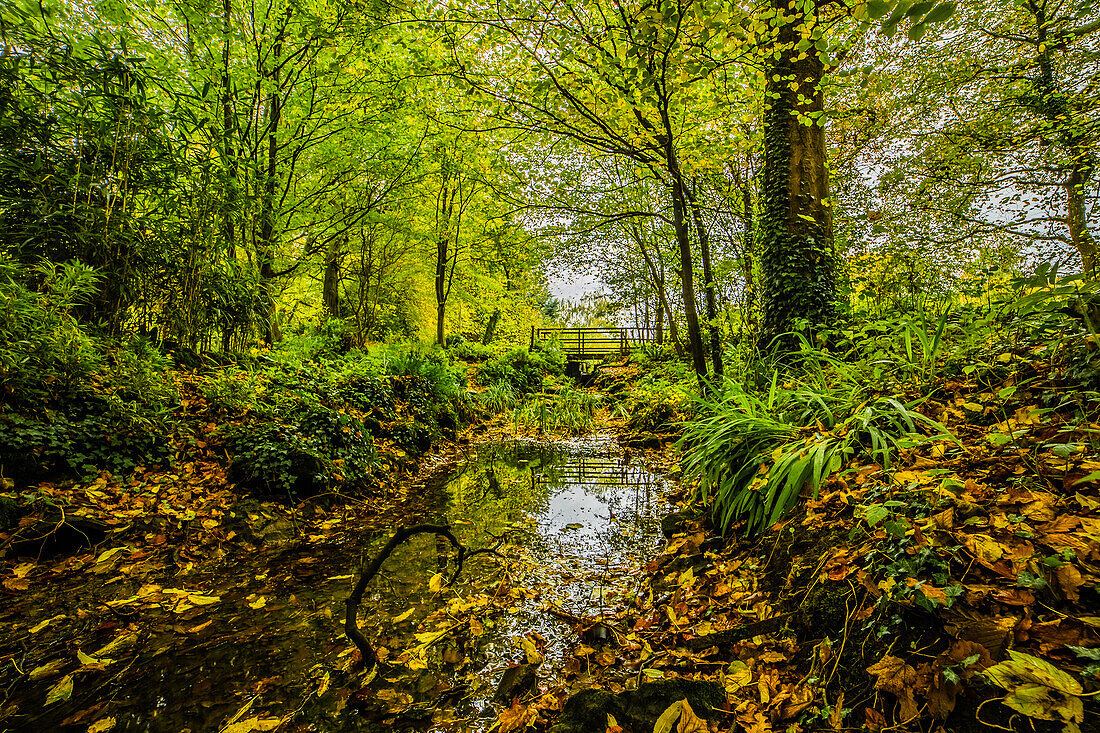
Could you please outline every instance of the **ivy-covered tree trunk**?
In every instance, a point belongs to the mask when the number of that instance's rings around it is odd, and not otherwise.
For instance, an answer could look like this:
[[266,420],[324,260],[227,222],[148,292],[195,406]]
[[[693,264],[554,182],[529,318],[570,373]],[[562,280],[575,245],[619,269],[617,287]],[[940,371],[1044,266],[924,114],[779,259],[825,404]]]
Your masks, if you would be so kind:
[[[764,163],[760,238],[761,290],[761,344],[764,349],[790,349],[793,338],[777,338],[804,326],[815,327],[829,322],[835,313],[834,257],[832,217],[828,202],[829,188],[823,121],[823,96],[820,84],[825,66],[812,44],[805,54],[796,49],[802,27],[811,27],[815,19],[788,15],[788,20],[779,30],[777,45],[779,56],[768,71],[767,100],[764,115]],[[781,14],[788,10],[786,0],[772,0],[774,8]]]
[[1071,97],[1056,80],[1049,33],[1050,21],[1047,16],[1045,3],[1029,0],[1026,5],[1035,19],[1038,74],[1029,81],[1035,94],[1029,95],[1022,100],[1032,111],[1048,120],[1050,129],[1058,134],[1045,136],[1043,141],[1058,142],[1065,160],[1060,167],[1065,174],[1063,186],[1066,193],[1066,214],[1065,223],[1069,231],[1071,244],[1081,256],[1083,273],[1095,277],[1099,263],[1096,243],[1089,230],[1085,192],[1096,164],[1084,130],[1066,122],[1073,117]]

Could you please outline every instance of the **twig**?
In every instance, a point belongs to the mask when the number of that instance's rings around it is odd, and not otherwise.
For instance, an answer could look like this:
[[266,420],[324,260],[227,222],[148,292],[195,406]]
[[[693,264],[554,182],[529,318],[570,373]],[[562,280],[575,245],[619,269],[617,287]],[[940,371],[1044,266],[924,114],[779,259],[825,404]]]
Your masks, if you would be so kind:
[[451,584],[456,580],[462,569],[466,559],[479,554],[489,554],[500,555],[497,551],[504,538],[493,538],[498,540],[497,544],[491,547],[469,550],[456,538],[447,525],[434,525],[422,524],[399,529],[373,559],[362,569],[352,592],[347,600],[344,629],[347,636],[359,649],[365,666],[370,669],[377,665],[378,659],[376,651],[359,629],[357,618],[358,610],[367,585],[379,572],[383,563],[397,547],[416,535],[429,533],[446,538],[457,551],[456,565],[455,570],[447,584]]

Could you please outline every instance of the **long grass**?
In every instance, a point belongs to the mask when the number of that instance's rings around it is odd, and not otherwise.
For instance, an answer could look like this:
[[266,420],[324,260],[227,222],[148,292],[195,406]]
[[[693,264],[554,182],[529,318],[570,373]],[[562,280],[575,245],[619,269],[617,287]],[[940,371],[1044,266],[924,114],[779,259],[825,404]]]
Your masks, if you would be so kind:
[[853,403],[856,392],[844,392],[845,401],[834,394],[803,388],[795,390],[779,388],[777,374],[765,396],[750,393],[731,383],[718,399],[698,398],[697,409],[702,416],[687,425],[683,438],[685,475],[690,479],[698,479],[697,498],[709,506],[716,526],[724,533],[737,522],[744,522],[744,534],[755,535],[781,518],[805,494],[816,499],[825,480],[858,454],[889,470],[898,452],[929,440],[952,438],[944,426],[916,411],[914,403],[906,404],[890,396]]
[[602,403],[602,397],[597,393],[577,389],[570,387],[555,395],[533,395],[513,410],[513,418],[517,427],[533,428],[541,432],[577,434],[592,430],[596,425],[595,416]]

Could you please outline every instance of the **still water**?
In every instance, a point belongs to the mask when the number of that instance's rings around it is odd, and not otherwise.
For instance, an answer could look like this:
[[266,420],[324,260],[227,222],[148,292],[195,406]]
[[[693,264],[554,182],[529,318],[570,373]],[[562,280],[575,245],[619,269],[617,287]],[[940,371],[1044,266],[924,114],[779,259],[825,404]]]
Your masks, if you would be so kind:
[[[470,558],[454,585],[439,584],[432,576],[450,577],[455,555],[448,545],[423,534],[396,550],[369,588],[359,613],[359,625],[386,661],[375,680],[365,688],[352,662],[353,648],[341,630],[346,602],[358,567],[386,542],[393,528],[364,535],[350,512],[328,535],[320,525],[333,523],[342,509],[329,509],[326,521],[303,521],[299,541],[245,551],[168,576],[141,579],[168,587],[201,587],[218,602],[177,615],[158,608],[122,612],[103,638],[123,638],[131,615],[139,613],[159,631],[130,634],[130,646],[115,653],[119,667],[77,673],[71,700],[28,712],[26,730],[86,730],[91,722],[110,717],[113,731],[184,733],[245,729],[252,719],[281,731],[443,730],[460,732],[488,730],[506,703],[493,699],[506,670],[531,659],[523,643],[540,657],[532,695],[586,684],[592,655],[578,665],[577,646],[588,643],[577,633],[602,618],[611,619],[629,605],[640,586],[641,568],[660,546],[659,518],[667,511],[668,481],[619,448],[611,436],[596,435],[565,442],[511,442],[480,445],[457,463],[441,466],[424,486],[407,487],[410,494],[428,496],[425,513],[397,519],[394,523],[447,523],[470,549],[500,544],[499,554]],[[133,589],[105,582],[104,597],[132,595]],[[58,650],[65,660],[76,655],[60,638]],[[84,589],[57,590],[82,599]],[[50,681],[38,683],[43,697]]]
[[[457,730],[485,730],[494,720],[502,700],[492,700],[506,668],[526,661],[521,640],[534,640],[544,658],[537,671],[539,689],[546,690],[576,682],[578,670],[568,664],[577,645],[583,643],[571,618],[584,620],[583,629],[603,618],[612,619],[640,591],[641,567],[661,546],[660,519],[668,510],[669,481],[647,469],[637,457],[621,450],[609,436],[589,436],[574,441],[550,443],[518,442],[485,445],[439,480],[439,514],[431,520],[450,524],[467,547],[486,547],[502,536],[507,539],[506,557],[473,558],[452,591],[470,603],[491,596],[498,602],[485,605],[484,633],[472,634],[455,619],[460,630],[421,657],[426,666],[404,690],[424,710],[421,720]],[[432,573],[447,569],[448,547],[421,536],[392,556],[387,581],[377,588],[371,599],[375,609],[385,609],[398,617],[412,607],[422,618],[440,604],[440,597],[423,593]],[[502,591],[510,598],[502,614],[499,599]],[[407,714],[388,721],[392,725],[409,718]],[[427,631],[435,627],[430,623],[419,626]]]

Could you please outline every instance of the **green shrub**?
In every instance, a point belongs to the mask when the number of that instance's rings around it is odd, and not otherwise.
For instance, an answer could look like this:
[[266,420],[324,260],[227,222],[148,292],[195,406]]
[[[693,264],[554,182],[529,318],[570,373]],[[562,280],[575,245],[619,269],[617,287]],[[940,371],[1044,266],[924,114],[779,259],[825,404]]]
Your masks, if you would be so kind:
[[[0,394],[6,394],[8,400],[36,405],[43,400],[63,396],[78,385],[88,382],[102,367],[103,359],[98,342],[84,330],[71,313],[72,309],[89,299],[96,293],[100,277],[93,269],[74,261],[56,267],[47,262],[25,273],[10,259],[0,256]],[[38,290],[29,289],[24,279],[37,281]]]
[[348,484],[363,484],[376,464],[376,454],[372,437],[360,419],[317,403],[301,402],[295,410],[283,414],[274,420],[233,427],[227,434],[233,456],[230,468],[230,480],[259,491],[270,493],[286,493],[291,496],[314,493]]
[[568,388],[555,395],[537,395],[525,401],[514,410],[513,417],[516,425],[536,429],[541,432],[551,432],[571,434],[585,433],[595,427],[595,414],[602,404],[602,396],[598,393]]
[[469,340],[462,340],[449,347],[449,353],[454,358],[466,362],[479,362],[487,360],[493,355],[494,349],[490,346],[481,344],[480,342]]
[[198,385],[209,407],[227,414],[240,414],[259,407],[264,391],[259,375],[250,371],[231,368],[216,369],[205,375]]
[[[863,455],[888,469],[897,452],[929,440],[952,438],[944,426],[916,411],[914,403],[905,404],[892,397],[845,402],[828,393],[780,389],[775,378],[765,398],[730,384],[724,394],[715,398],[697,398],[700,417],[688,423],[683,436],[685,476],[698,480],[697,498],[709,505],[715,523],[723,533],[735,522],[745,521],[745,534],[754,535],[774,523],[795,504],[806,486],[815,498],[824,480],[856,455]],[[918,424],[931,431],[931,436],[919,432]],[[859,398],[858,393],[847,393],[848,398]]]
[[556,349],[530,351],[522,348],[517,348],[479,364],[475,373],[476,381],[485,387],[501,382],[507,382],[518,396],[542,391],[545,375],[560,375],[564,373],[565,359],[561,351]]
[[477,398],[481,405],[492,414],[498,414],[515,408],[518,403],[518,399],[514,389],[509,381],[503,380],[492,384],[479,393]]
[[99,469],[106,469],[117,475],[125,475],[138,465],[162,462],[170,457],[170,441],[163,421],[145,414],[139,407],[103,395],[84,394],[71,397],[65,411],[47,410],[35,413],[0,414],[0,473],[26,482],[57,473],[79,476],[95,474]]

